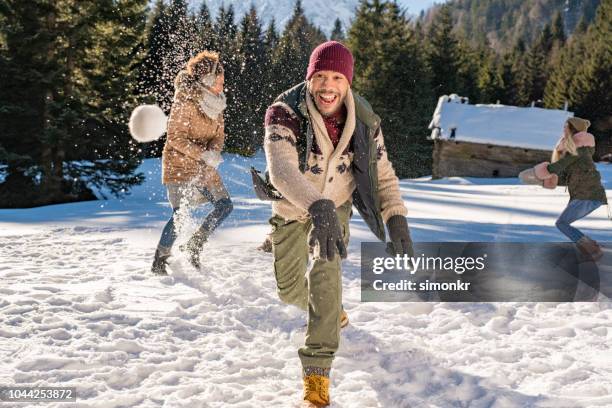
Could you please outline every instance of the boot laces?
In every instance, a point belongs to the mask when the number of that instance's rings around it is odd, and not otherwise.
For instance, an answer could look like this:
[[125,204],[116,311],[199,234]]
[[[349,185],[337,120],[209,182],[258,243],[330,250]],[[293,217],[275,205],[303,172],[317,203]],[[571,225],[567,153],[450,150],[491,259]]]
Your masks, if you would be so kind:
[[306,377],[304,381],[304,385],[305,399],[309,400],[308,396],[315,396],[322,400],[327,401],[329,400],[329,392],[327,384],[328,380],[325,377],[317,375],[311,375]]

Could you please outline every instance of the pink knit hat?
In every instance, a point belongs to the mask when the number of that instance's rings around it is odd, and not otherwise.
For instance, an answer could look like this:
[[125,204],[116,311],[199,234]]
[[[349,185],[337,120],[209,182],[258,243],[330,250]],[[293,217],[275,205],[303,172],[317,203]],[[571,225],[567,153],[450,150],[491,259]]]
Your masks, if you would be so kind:
[[350,84],[352,84],[353,74],[353,65],[354,63],[352,54],[349,49],[342,44],[336,41],[328,41],[321,44],[314,49],[310,57],[306,78],[308,80],[317,72],[327,70],[338,72],[344,75]]

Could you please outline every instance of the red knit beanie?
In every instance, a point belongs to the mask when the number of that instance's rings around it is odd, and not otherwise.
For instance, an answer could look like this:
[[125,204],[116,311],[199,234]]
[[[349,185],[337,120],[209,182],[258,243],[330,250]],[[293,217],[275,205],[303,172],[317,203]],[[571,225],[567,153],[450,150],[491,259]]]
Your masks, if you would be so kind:
[[316,72],[326,70],[338,72],[344,75],[351,85],[353,77],[353,56],[349,49],[342,44],[336,41],[328,41],[321,44],[314,49],[310,57],[306,78],[308,81]]

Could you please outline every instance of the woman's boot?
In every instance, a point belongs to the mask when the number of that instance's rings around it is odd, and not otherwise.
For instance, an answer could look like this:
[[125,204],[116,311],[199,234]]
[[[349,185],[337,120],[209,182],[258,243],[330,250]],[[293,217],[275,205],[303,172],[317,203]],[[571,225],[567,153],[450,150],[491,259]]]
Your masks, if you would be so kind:
[[170,255],[162,254],[158,248],[155,253],[154,260],[151,269],[152,272],[157,275],[168,275],[166,268],[168,264],[167,265],[167,260]]
[[600,246],[594,241],[586,236],[584,236],[576,243],[579,249],[584,255],[588,257],[594,261],[598,261],[603,256],[603,252],[601,250]]
[[204,243],[206,243],[208,239],[208,234],[200,228],[184,245],[180,245],[180,249],[185,252],[188,256],[190,262],[194,268],[199,269],[201,265],[200,264],[200,256]]

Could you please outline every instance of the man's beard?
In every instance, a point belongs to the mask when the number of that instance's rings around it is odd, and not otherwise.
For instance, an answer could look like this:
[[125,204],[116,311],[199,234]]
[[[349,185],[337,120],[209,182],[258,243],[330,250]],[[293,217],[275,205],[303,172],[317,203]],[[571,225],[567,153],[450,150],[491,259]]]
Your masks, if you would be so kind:
[[[327,90],[322,90],[315,92],[314,97],[315,103],[318,109],[322,116],[328,117],[333,115],[337,113],[343,106],[346,95],[343,96],[340,92]],[[325,103],[325,99],[320,96],[324,94],[333,94],[335,98],[332,104],[328,105]],[[328,110],[330,106],[334,106],[336,108],[332,111]]]

